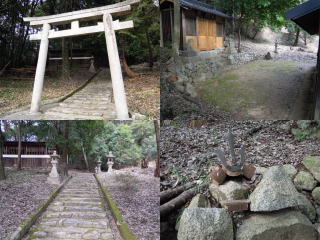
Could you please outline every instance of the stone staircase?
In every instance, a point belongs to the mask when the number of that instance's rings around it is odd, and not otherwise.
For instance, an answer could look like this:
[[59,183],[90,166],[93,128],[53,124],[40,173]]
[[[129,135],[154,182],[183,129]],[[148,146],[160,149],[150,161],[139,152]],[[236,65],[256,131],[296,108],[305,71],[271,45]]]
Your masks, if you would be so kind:
[[70,120],[77,119],[81,120],[90,119],[94,120],[111,119],[116,119],[116,112],[114,103],[112,101],[112,88],[110,79],[108,82],[104,79],[106,75],[106,71],[101,71],[94,79],[91,83],[90,83],[83,89],[59,104],[59,105],[46,111],[45,114],[47,119],[61,119]]
[[54,201],[50,204],[40,221],[34,228],[29,235],[27,239],[40,240],[52,240],[63,239],[67,240],[78,239],[88,239],[86,240],[94,239],[115,240],[114,235],[110,227],[103,205],[102,199],[99,194],[99,190],[95,178],[89,173],[81,173],[71,179],[64,188],[58,195]]

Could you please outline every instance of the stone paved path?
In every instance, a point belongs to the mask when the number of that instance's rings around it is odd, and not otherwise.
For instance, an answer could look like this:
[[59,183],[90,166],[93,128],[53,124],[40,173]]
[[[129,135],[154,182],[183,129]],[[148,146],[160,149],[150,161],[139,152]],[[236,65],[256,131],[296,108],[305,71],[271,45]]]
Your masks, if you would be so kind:
[[115,106],[112,100],[112,86],[110,78],[110,72],[106,70],[101,70],[87,86],[67,99],[60,103],[45,105],[41,107],[42,114],[31,115],[28,110],[19,112],[5,116],[3,119],[14,120],[75,120],[80,120],[89,119],[93,120],[114,119],[116,118]]
[[81,173],[72,178],[49,206],[47,210],[43,215],[40,221],[33,229],[27,238],[31,240],[46,240],[63,239],[68,240],[75,239],[98,240],[96,239],[111,240],[115,240],[114,235],[112,231],[104,209],[102,200],[99,194],[98,186],[92,174],[88,173]]

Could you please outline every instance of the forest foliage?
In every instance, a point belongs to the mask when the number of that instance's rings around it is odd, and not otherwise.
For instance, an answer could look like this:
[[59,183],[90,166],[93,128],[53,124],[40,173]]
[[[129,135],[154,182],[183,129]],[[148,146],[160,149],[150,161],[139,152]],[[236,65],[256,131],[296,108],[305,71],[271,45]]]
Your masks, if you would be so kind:
[[[106,157],[110,150],[115,157],[115,168],[127,166],[139,166],[143,160],[156,160],[157,156],[156,142],[154,125],[152,121],[143,120],[139,121],[58,121],[3,121],[2,126],[2,141],[18,141],[19,125],[20,123],[21,141],[35,141],[46,142],[47,146],[51,148],[57,149],[62,158],[61,162],[65,162],[69,166],[81,169],[87,168],[91,170],[96,166],[96,162],[99,158],[106,164]],[[68,160],[62,159],[67,157]]]
[[[23,17],[42,16],[56,14],[78,10],[92,8],[116,3],[119,0],[70,0],[66,1],[58,0],[5,0],[0,2],[0,53],[2,57],[0,59],[0,69],[10,61],[10,67],[29,65],[36,65],[39,44],[35,41],[30,41],[28,35],[36,31],[23,21]],[[139,4],[130,11],[126,16],[120,17],[120,21],[130,19],[134,21],[134,29],[117,32],[117,36],[119,51],[123,52],[129,64],[135,64],[148,61],[151,66],[158,58],[159,40],[159,14],[158,9],[152,0],[141,0]],[[104,34],[97,34],[79,37],[58,39],[50,41],[49,49],[61,49],[63,57],[70,55],[70,48],[75,47],[85,49],[90,49],[94,54],[96,61],[99,66],[107,64],[107,55]],[[69,27],[65,25],[56,27],[60,29],[65,29]],[[82,25],[95,24],[92,22],[85,22],[80,24]],[[69,67],[67,63],[63,65]]]

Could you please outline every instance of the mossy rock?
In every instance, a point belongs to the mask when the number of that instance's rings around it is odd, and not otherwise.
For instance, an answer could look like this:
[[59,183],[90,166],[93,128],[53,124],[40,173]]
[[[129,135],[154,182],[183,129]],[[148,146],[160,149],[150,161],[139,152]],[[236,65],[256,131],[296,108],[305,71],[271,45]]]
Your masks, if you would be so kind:
[[313,199],[315,200],[317,204],[320,204],[320,187],[316,187],[312,192]]
[[294,166],[293,166],[289,164],[285,164],[287,165],[283,165],[285,171],[289,176],[290,177],[293,179],[293,178],[297,173],[297,171]]
[[297,188],[310,191],[314,189],[317,183],[316,181],[310,173],[305,171],[300,171],[296,176],[294,179],[294,182]]
[[320,157],[318,156],[306,156],[303,161],[303,165],[310,171],[317,181],[320,181]]

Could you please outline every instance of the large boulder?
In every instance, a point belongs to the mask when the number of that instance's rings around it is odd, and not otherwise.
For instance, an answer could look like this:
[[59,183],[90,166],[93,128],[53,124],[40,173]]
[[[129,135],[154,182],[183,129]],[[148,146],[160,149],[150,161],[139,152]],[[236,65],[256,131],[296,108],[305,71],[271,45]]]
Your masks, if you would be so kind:
[[300,171],[296,176],[294,179],[294,184],[300,189],[311,191],[314,189],[317,183],[317,182],[309,172],[304,171]]
[[306,216],[305,216],[298,211],[292,210],[285,210],[279,212],[263,214],[254,214],[247,218],[243,223],[238,229],[236,236],[236,240],[300,240],[304,239],[313,240],[318,240],[318,232]]
[[256,212],[266,212],[275,211],[288,208],[294,208],[298,209],[309,217],[309,219],[313,221],[315,219],[316,215],[315,209],[308,199],[302,194],[297,191],[294,185],[284,169],[283,166],[273,166],[264,174],[263,178],[252,193],[249,198],[251,202],[250,206],[250,210]]
[[244,184],[239,183],[234,181],[228,181],[223,184],[218,186],[214,184],[210,184],[209,190],[212,196],[215,200],[219,202],[222,200],[236,200],[247,199],[249,190],[249,186]]
[[309,170],[316,179],[318,181],[320,181],[320,156],[308,156],[304,158],[303,163],[305,167]]
[[180,224],[177,238],[180,240],[234,240],[233,230],[233,226],[232,219],[227,210],[222,208],[186,208],[183,213],[180,220]]

